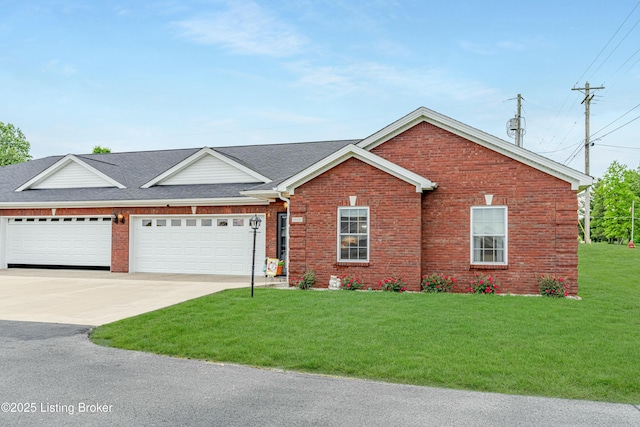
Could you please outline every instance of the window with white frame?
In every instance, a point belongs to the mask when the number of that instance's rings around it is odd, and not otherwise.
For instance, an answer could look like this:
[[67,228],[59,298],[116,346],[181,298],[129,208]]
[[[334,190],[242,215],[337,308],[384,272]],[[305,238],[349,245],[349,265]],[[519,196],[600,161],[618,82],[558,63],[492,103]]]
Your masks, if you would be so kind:
[[481,206],[471,208],[471,264],[496,264],[507,265],[507,206]]
[[338,207],[338,261],[347,262],[367,262],[369,259],[369,207]]

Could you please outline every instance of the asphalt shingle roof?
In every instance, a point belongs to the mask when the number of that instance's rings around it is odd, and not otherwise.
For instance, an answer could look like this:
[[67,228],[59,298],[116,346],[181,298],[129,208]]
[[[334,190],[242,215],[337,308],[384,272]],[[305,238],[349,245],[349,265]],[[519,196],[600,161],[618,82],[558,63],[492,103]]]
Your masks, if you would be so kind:
[[17,204],[24,203],[82,201],[126,201],[198,199],[241,197],[240,191],[273,189],[278,183],[316,163],[325,157],[349,144],[355,144],[360,140],[341,140],[316,142],[226,147],[210,147],[215,151],[272,180],[266,184],[248,183],[156,186],[144,189],[140,187],[202,149],[200,148],[97,154],[76,155],[77,158],[126,187],[122,189],[116,188],[93,188],[33,189],[17,192],[15,190],[65,157],[54,156],[33,160],[19,164],[0,167],[0,206],[5,203]]

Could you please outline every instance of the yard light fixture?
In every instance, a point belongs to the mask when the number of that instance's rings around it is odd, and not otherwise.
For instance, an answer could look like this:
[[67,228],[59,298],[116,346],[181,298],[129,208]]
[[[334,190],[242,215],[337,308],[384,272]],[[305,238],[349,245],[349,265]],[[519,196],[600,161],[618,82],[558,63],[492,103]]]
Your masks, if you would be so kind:
[[254,291],[254,281],[255,263],[256,241],[256,237],[258,228],[260,227],[261,219],[257,214],[253,214],[255,215],[249,220],[249,224],[253,231],[253,252],[252,257],[251,280],[251,296],[253,299]]

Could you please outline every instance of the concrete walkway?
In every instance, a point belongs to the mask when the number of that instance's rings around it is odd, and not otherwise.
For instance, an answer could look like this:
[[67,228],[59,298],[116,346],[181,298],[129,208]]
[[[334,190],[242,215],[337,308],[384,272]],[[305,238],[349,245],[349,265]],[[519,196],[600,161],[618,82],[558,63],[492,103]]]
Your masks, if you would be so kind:
[[[179,303],[194,298],[232,288],[250,287],[250,276],[189,275],[133,273],[112,273],[103,271],[16,269],[0,270],[0,320],[10,320],[84,325],[100,325]],[[256,277],[255,286],[264,286],[266,280],[262,277]]]

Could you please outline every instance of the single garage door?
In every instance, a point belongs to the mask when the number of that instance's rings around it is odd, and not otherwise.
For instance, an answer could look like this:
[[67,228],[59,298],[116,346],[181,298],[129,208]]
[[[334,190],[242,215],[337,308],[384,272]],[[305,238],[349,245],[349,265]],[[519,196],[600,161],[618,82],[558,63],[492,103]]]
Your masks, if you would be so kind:
[[41,218],[9,218],[7,227],[6,250],[6,260],[8,267],[84,267],[109,269],[111,264],[111,217],[45,217]]
[[[252,215],[234,215],[232,216],[207,216],[175,217],[171,216],[155,217],[136,217],[132,218],[133,234],[133,271],[142,272],[204,274],[250,275],[251,271],[253,243],[253,231],[248,224]],[[265,255],[265,222],[262,216],[262,222],[256,237],[256,274],[260,273]]]

